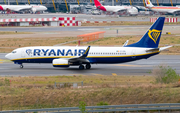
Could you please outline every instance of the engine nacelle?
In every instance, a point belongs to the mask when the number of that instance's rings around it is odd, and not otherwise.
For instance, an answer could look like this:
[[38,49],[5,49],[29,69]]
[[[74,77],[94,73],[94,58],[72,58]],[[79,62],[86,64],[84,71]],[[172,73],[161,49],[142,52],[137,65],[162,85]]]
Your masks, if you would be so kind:
[[137,15],[138,13],[138,9],[134,7],[131,7],[131,9],[128,9],[127,12],[131,15]]
[[33,8],[31,9],[34,14],[35,14],[36,10],[37,9]]
[[62,59],[54,59],[53,62],[53,66],[56,67],[69,67],[69,65],[68,60]]

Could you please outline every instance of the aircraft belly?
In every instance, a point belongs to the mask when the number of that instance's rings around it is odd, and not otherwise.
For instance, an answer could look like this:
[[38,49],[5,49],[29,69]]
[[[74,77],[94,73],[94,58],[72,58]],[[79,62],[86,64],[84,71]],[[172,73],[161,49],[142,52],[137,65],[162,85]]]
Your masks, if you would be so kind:
[[13,62],[24,63],[52,63],[52,62],[54,58],[43,58],[39,59],[28,59],[16,60]]

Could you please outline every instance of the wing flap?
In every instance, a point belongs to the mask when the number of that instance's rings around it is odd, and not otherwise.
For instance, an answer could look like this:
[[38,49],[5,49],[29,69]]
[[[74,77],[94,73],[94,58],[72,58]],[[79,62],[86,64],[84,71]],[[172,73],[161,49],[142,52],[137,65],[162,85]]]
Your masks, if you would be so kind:
[[120,12],[127,11],[127,9],[117,9],[112,12]]

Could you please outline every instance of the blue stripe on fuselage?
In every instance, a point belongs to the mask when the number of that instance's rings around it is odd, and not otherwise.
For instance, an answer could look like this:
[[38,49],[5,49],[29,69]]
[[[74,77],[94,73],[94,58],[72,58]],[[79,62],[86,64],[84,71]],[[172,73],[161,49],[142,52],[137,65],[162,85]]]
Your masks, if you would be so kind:
[[[136,56],[132,57],[134,56],[129,57],[131,56],[125,57],[112,57],[114,56],[110,57],[99,57],[87,58],[85,58],[91,62],[89,63],[121,63],[126,62],[133,61],[141,59],[145,59],[157,54],[159,54],[159,52],[151,54],[149,54],[140,56]],[[13,62],[21,64],[22,63],[52,63],[53,60],[58,58],[42,58],[40,59],[27,59],[17,60],[13,60]]]

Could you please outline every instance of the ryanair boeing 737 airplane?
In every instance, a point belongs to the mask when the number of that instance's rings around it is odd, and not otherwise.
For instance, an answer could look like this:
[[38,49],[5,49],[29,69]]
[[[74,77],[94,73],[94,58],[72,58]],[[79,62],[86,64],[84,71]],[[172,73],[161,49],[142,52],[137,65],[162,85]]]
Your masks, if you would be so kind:
[[22,67],[23,69],[23,63],[51,63],[55,67],[64,67],[75,66],[79,66],[79,69],[84,69],[84,64],[87,70],[91,68],[91,64],[96,64],[101,63],[105,64],[116,63],[121,63],[133,61],[142,59],[146,59],[154,55],[160,54],[158,53],[163,50],[168,48],[172,46],[170,46],[158,48],[159,43],[164,23],[165,17],[159,17],[156,22],[155,22],[141,39],[137,42],[133,44],[128,45],[126,44],[122,47],[89,47],[91,46],[85,47],[80,47],[62,46],[58,47],[48,46],[26,47],[20,48],[14,50],[10,53],[5,56],[7,58],[14,62],[15,64],[19,64],[21,69]]

